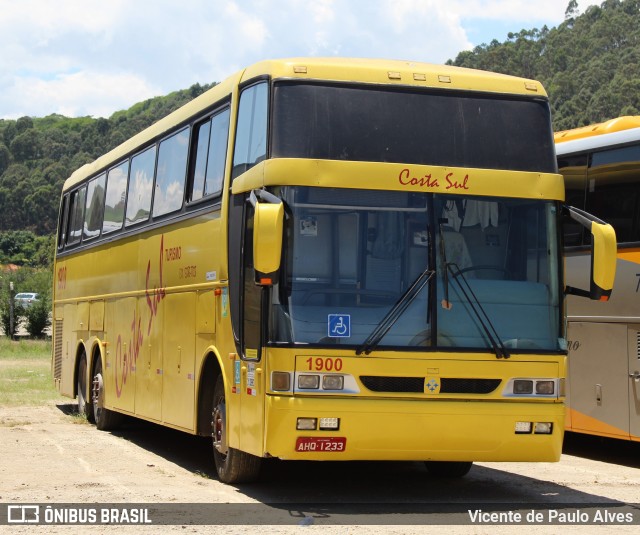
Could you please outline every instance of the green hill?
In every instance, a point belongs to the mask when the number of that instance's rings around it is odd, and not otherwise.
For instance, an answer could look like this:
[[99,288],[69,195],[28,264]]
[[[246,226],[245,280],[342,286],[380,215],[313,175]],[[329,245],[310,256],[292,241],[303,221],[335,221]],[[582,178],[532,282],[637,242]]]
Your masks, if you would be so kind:
[[[524,29],[517,33],[510,33],[504,43],[496,40],[459,54],[449,64],[539,79],[548,91],[554,116],[554,129],[560,130],[602,121],[622,115],[640,115],[640,0],[607,0],[599,6],[590,7],[578,17],[576,0],[571,0],[567,7],[565,21],[556,28]],[[42,118],[23,117],[17,120],[0,120],[0,264],[42,266],[51,255],[61,188],[64,181],[75,169],[99,156],[211,87],[197,84],[190,88],[136,104],[127,110],[116,112],[109,119],[87,117],[75,118],[53,115]]]

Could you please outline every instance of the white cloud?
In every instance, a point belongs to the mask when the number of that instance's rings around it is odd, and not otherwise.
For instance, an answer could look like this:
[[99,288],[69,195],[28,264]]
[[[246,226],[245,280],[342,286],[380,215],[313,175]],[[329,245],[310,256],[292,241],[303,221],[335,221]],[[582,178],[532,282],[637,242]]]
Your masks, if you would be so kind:
[[[146,98],[199,83],[218,81],[242,67],[262,59],[277,57],[333,55],[393,58],[440,63],[477,44],[480,26],[485,34],[493,35],[485,26],[496,21],[503,25],[495,38],[503,39],[504,23],[514,31],[527,27],[557,24],[563,20],[566,3],[555,0],[322,0],[156,0],[152,3],[123,0],[0,0],[0,117],[41,116],[51,113],[108,115]],[[585,0],[579,4],[582,9],[590,3]]]
[[[152,95],[162,94],[161,89],[150,85],[142,78],[130,73],[109,73],[85,71],[77,73],[60,75],[50,80],[44,80],[32,77],[16,78],[13,84],[0,93],[0,109],[27,110],[37,108],[44,110],[39,116],[57,113],[69,116],[83,116],[87,115],[108,116],[120,107],[123,102],[131,101],[132,104],[145,99]],[[5,115],[5,117],[15,119],[29,113],[21,112]]]

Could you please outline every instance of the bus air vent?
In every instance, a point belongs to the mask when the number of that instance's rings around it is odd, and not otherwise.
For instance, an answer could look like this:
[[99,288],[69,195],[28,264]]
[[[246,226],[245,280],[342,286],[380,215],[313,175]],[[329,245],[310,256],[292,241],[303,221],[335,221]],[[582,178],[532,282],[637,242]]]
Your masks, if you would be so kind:
[[501,379],[450,378],[441,378],[441,384],[440,393],[473,394],[488,394],[494,391],[501,384]]
[[54,379],[61,379],[62,363],[63,341],[63,320],[55,320],[54,333],[54,338],[55,342],[54,349]]
[[[375,376],[360,376],[363,385],[368,389],[375,392],[416,393],[423,393],[426,377],[397,377]],[[453,394],[488,394],[497,389],[501,382],[500,379],[451,378],[440,378],[440,393]]]
[[370,390],[376,392],[392,392],[415,393],[423,393],[424,389],[425,377],[397,377],[375,376],[360,376],[360,379],[365,387]]

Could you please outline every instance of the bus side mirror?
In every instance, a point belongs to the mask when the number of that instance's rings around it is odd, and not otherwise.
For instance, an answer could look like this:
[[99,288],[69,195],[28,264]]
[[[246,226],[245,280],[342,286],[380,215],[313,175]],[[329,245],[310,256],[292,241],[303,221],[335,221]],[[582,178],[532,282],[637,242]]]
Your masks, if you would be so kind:
[[577,208],[564,206],[571,218],[589,230],[591,234],[592,249],[591,266],[590,291],[586,291],[570,287],[566,289],[567,293],[588,297],[593,300],[608,301],[611,294],[615,278],[617,254],[617,247],[615,231],[612,226]]
[[265,285],[270,285],[276,282],[277,274],[280,268],[284,225],[284,206],[282,202],[276,204],[255,202],[255,206],[253,238],[253,252],[254,268],[256,272],[256,282]]

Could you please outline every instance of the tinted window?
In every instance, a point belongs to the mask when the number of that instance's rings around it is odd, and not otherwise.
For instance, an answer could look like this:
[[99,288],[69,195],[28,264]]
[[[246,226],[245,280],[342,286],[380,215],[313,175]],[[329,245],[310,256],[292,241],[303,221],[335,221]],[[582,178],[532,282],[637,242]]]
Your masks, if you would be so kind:
[[631,242],[640,241],[640,220],[638,216],[640,204],[640,191],[638,187],[640,180],[640,146],[632,146],[593,153],[587,177],[586,210],[614,226],[618,242]]
[[235,150],[234,154],[233,173],[234,177],[249,169],[266,157],[267,143],[267,134],[268,92],[266,83],[260,83],[244,90],[240,98],[238,121]]
[[272,157],[290,157],[404,163],[545,172],[555,172],[556,166],[548,102],[541,100],[511,98],[504,96],[480,96],[463,92],[431,93],[424,91],[396,90],[366,87],[288,83],[275,85],[273,121]]
[[178,210],[182,207],[187,163],[189,138],[189,129],[187,128],[160,143],[156,175],[155,191],[153,205],[153,217],[160,216]]
[[229,111],[228,109],[216,115],[210,120],[196,127],[196,162],[194,168],[192,185],[191,200],[197,200],[205,196],[217,194],[221,191],[224,174],[229,125]]
[[102,226],[102,221],[104,205],[105,189],[105,173],[98,177],[89,181],[87,188],[87,194],[83,238],[85,240],[98,237]]
[[86,196],[86,187],[84,187],[71,194],[69,226],[67,241],[68,244],[78,243],[81,240],[84,217],[84,212]]
[[62,248],[64,245],[66,240],[67,230],[68,210],[69,196],[65,195],[62,200],[60,212],[60,219],[58,225],[58,248]]
[[[587,175],[588,155],[584,155],[562,156],[558,158],[558,165],[560,173],[564,175],[565,189],[565,205],[572,206],[583,210],[585,209],[586,179]],[[566,215],[563,215],[563,224],[564,246],[581,246],[584,242],[584,235],[585,231],[584,227]]]
[[128,170],[128,161],[110,170],[108,174],[106,199],[103,223],[103,233],[109,233],[122,228],[124,213],[124,206],[126,190]]
[[125,227],[140,222],[145,221],[149,218],[152,196],[154,169],[155,169],[156,147],[154,146],[132,158],[127,201],[126,220]]

